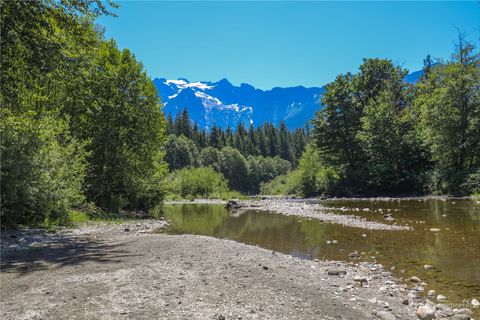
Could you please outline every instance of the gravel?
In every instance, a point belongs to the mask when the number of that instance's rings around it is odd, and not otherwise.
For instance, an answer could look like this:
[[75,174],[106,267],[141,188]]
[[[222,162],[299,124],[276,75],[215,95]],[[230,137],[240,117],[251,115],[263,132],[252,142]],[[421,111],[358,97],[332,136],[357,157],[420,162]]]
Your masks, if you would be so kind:
[[[414,319],[419,302],[412,300],[406,306],[408,287],[398,283],[377,264],[329,261],[311,261],[232,241],[193,235],[168,235],[149,232],[166,222],[148,220],[129,224],[92,226],[51,234],[30,230],[29,238],[38,236],[42,245],[8,252],[2,260],[0,319],[373,319],[379,314],[397,319]],[[19,238],[9,238],[9,242],[21,242]]]
[[293,215],[317,219],[324,222],[340,224],[345,226],[375,230],[409,230],[412,228],[406,225],[388,224],[374,221],[370,221],[362,217],[354,215],[346,215],[333,213],[331,208],[327,208],[320,204],[306,202],[283,200],[273,200],[267,199],[265,200],[249,200],[240,202],[241,210],[254,210],[269,211],[285,215]]

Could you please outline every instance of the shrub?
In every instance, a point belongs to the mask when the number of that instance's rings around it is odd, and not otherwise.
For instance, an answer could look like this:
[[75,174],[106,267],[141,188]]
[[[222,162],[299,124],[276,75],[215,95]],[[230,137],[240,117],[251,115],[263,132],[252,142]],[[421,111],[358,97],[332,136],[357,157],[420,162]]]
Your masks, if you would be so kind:
[[68,208],[80,204],[84,199],[82,189],[86,168],[84,145],[72,138],[63,122],[46,117],[38,119],[31,115],[14,116],[5,111],[2,115],[1,126],[2,137],[0,150],[2,159],[1,174],[1,222],[3,226],[14,226],[18,224],[30,224],[53,223],[66,219]]
[[176,171],[169,175],[168,181],[170,181],[169,190],[171,196],[178,195],[183,198],[191,199],[196,198],[228,198],[238,196],[238,194],[229,190],[228,186],[228,182],[223,175],[217,172],[212,167],[205,167],[195,168],[189,167],[191,168],[186,168]]

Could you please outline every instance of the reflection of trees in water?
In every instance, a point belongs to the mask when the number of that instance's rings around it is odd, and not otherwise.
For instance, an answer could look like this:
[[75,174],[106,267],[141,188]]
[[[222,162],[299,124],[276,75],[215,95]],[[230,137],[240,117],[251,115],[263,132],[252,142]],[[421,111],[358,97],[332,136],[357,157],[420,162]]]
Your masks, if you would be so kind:
[[228,217],[227,211],[220,205],[209,205],[197,204],[193,205],[187,204],[183,205],[168,205],[164,207],[165,217],[167,220],[171,221],[172,227],[174,232],[183,233],[189,233],[203,235],[215,235],[217,231]]

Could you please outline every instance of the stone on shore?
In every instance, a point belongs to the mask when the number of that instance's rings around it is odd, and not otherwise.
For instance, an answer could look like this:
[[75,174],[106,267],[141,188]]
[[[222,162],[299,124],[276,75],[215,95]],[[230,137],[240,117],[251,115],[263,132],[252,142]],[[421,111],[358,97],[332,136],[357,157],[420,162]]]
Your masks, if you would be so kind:
[[431,320],[435,319],[435,313],[434,309],[427,305],[423,305],[419,306],[416,313],[418,318],[422,320]]

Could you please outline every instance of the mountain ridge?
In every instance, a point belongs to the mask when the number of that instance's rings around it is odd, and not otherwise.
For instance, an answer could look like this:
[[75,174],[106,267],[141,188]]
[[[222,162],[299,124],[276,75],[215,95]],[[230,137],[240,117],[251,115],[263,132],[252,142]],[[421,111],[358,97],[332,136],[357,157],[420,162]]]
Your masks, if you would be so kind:
[[[317,87],[306,87],[301,85],[292,87],[274,87],[268,90],[259,89],[247,83],[242,83],[238,86],[232,84],[228,79],[224,78],[216,82],[208,81],[190,81],[184,77],[174,80],[163,78],[155,78],[153,82],[164,105],[163,111],[166,115],[170,114],[174,117],[185,108],[188,110],[190,118],[203,128],[210,128],[214,125],[223,128],[229,127],[233,128],[242,123],[247,126],[253,125],[257,126],[267,122],[277,125],[283,120],[289,129],[293,129],[305,126],[322,107],[320,102],[321,96],[325,91],[325,86]],[[412,84],[419,80],[423,73],[420,69],[405,76],[405,82]]]

